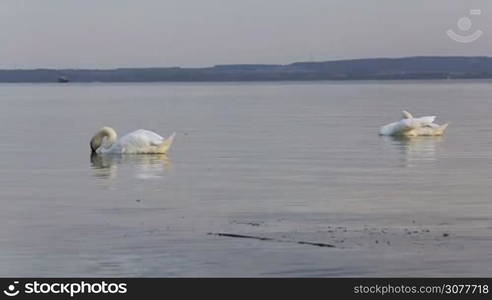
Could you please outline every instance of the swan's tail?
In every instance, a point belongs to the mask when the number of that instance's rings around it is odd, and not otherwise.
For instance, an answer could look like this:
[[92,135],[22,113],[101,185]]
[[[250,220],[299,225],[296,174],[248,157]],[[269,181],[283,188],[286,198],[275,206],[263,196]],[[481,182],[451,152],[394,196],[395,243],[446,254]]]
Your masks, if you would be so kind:
[[171,146],[174,140],[176,133],[174,132],[166,139],[165,139],[159,147],[159,153],[167,153],[167,152]]
[[442,125],[438,128],[437,128],[435,132],[436,132],[435,135],[443,135],[445,131],[449,125],[449,123],[445,123],[447,124]]

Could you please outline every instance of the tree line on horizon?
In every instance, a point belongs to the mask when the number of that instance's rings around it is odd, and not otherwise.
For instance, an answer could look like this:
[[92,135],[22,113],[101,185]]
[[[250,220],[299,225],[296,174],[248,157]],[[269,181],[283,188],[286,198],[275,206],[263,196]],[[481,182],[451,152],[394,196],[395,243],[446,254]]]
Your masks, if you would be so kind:
[[199,81],[276,81],[287,80],[291,81],[310,80],[385,80],[408,79],[471,79],[492,78],[492,58],[488,57],[409,57],[396,59],[386,58],[360,59],[319,62],[299,62],[286,65],[252,64],[223,65],[201,68],[182,68],[178,67],[158,68],[129,68],[107,69],[20,69],[0,70],[0,82],[157,82],[176,81],[188,82]]

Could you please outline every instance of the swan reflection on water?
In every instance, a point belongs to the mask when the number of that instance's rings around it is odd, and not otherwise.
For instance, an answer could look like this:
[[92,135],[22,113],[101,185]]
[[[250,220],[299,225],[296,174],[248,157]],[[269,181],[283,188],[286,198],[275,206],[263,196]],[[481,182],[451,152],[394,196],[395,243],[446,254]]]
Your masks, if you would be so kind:
[[171,162],[169,158],[166,154],[127,155],[117,154],[100,154],[92,153],[90,157],[91,165],[94,172],[94,176],[98,178],[109,179],[117,178],[118,168],[122,169],[128,167],[133,170],[135,178],[142,179],[160,178],[164,172],[170,170],[171,166]]
[[385,136],[381,138],[383,138],[387,144],[392,146],[399,150],[402,155],[402,160],[405,164],[406,167],[411,166],[412,163],[421,162],[431,162],[437,160],[437,150],[439,143],[443,140],[443,136],[433,136],[411,137],[403,137],[405,136],[397,137]]

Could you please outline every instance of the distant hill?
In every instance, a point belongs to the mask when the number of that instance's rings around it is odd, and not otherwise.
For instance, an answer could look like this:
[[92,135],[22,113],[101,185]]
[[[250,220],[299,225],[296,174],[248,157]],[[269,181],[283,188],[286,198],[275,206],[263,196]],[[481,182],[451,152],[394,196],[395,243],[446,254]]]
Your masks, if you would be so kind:
[[407,79],[473,79],[492,78],[492,58],[488,57],[410,57],[393,59],[383,58],[345,60],[322,62],[299,62],[286,65],[265,65],[261,64],[241,65],[220,65],[203,68],[124,68],[103,70],[93,69],[48,69],[18,70],[0,70],[0,82],[142,82],[177,81],[187,82],[194,81],[273,81],[290,80],[294,81],[311,80],[384,80]]

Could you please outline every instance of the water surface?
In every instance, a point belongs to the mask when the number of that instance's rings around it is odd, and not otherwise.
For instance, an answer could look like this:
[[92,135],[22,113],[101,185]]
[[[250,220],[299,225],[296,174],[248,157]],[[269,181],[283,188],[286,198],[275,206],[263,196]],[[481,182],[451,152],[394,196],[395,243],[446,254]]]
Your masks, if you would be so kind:
[[[359,82],[147,84],[0,84],[0,101],[0,271],[1,276],[473,276],[490,276],[492,267],[492,209],[490,176],[492,172],[492,119],[489,112],[492,86],[490,81],[409,81],[405,82]],[[165,136],[176,130],[177,137],[169,156],[132,156],[90,157],[89,139],[96,130],[106,124],[121,134],[140,128],[153,130]],[[443,138],[393,139],[376,136],[378,127],[398,119],[403,108],[417,115],[437,114],[439,123],[452,121],[447,133]],[[272,238],[263,240],[218,236],[208,233],[224,233]],[[332,248],[296,243],[304,241],[331,244]]]

